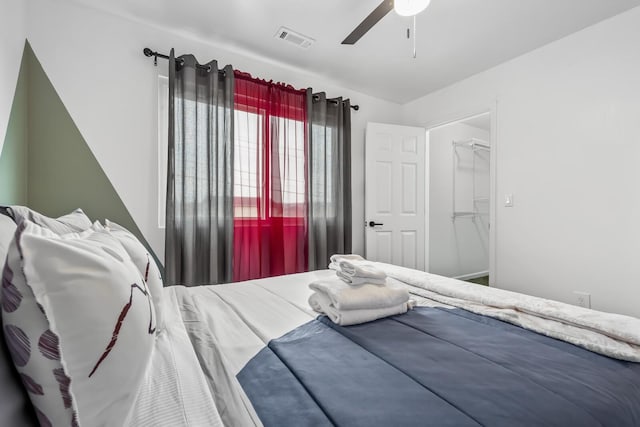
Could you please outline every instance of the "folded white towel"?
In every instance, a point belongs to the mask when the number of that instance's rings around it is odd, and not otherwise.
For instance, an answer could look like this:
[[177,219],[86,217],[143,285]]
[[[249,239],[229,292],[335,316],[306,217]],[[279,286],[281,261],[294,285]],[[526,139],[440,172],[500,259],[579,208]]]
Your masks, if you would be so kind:
[[386,286],[382,286],[373,284],[364,284],[356,286],[352,286],[337,278],[312,282],[308,287],[314,291],[326,295],[333,305],[338,310],[347,310],[370,309],[388,308],[407,302],[409,298],[408,290],[401,284],[392,282],[388,282]]
[[369,263],[355,263],[347,260],[343,260],[338,263],[340,269],[346,276],[355,277],[359,277],[366,278],[383,280],[387,278],[387,274],[382,271]]
[[341,260],[342,261],[344,260],[351,261],[365,261],[365,260],[362,256],[355,254],[335,254],[330,257],[330,262],[332,263],[339,264]]
[[314,292],[309,299],[310,306],[317,312],[327,315],[331,321],[339,325],[345,326],[365,323],[386,317],[405,313],[415,306],[415,301],[411,300],[394,306],[384,308],[372,309],[346,310],[337,310],[329,298],[325,294]]
[[386,273],[376,268],[373,264],[369,263],[358,255],[352,255],[353,259],[351,260],[344,259],[340,260],[341,255],[335,255],[331,258],[337,258],[337,262],[331,262],[328,267],[330,269],[336,271],[336,275],[345,282],[350,285],[373,284],[382,285],[386,284]]
[[362,277],[354,276],[350,276],[346,274],[341,270],[337,270],[336,275],[343,281],[349,285],[354,286],[366,284],[381,285],[386,285],[386,279],[381,279]]

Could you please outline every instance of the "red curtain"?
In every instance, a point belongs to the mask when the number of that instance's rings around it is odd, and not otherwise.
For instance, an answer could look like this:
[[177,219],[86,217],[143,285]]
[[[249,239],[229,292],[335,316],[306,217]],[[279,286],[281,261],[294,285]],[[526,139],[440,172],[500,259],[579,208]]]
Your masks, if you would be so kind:
[[235,71],[235,100],[234,191],[234,244],[233,275],[234,281],[240,281],[306,271],[308,263],[307,226],[307,184],[306,180],[307,156],[306,136],[308,132],[306,98],[306,92],[285,85],[252,78],[249,74]]

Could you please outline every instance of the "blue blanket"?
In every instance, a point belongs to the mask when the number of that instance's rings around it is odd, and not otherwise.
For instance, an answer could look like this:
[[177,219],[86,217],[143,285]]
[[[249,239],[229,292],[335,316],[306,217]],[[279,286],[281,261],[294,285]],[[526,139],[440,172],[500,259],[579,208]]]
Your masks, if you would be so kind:
[[480,426],[640,426],[640,365],[608,358],[569,344],[493,319],[457,309],[418,308],[406,314],[356,326],[340,327],[321,317],[273,341],[249,362],[237,377],[265,426]]

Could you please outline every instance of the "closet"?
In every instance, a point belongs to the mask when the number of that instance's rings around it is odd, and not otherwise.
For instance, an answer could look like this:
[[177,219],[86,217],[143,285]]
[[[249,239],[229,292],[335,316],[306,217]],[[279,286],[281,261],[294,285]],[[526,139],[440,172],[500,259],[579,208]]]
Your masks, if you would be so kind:
[[491,190],[491,158],[492,154],[491,133],[491,113],[486,113],[452,122],[430,129],[428,139],[429,143],[428,154],[429,170],[428,193],[428,218],[429,272],[443,276],[457,278],[463,280],[472,280],[489,277],[490,253],[490,236],[489,221],[492,213]]
[[[489,213],[488,209],[489,195],[479,190],[480,185],[477,185],[478,173],[478,162],[486,160],[478,158],[478,153],[483,152],[490,152],[490,146],[487,142],[477,138],[471,138],[464,140],[456,140],[452,141],[452,158],[453,162],[452,169],[452,220],[454,221],[458,218],[471,218],[473,222],[478,215],[487,214]],[[456,185],[458,172],[460,168],[460,156],[458,150],[468,150],[472,151],[471,172],[466,179],[471,179],[471,191],[470,204],[471,210],[460,210],[456,202],[460,185]]]

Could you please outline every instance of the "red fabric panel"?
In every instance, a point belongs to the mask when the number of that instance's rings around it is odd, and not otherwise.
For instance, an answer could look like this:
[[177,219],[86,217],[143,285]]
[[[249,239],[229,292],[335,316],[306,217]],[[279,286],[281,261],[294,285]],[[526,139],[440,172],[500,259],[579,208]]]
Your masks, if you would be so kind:
[[[306,271],[308,264],[307,229],[307,191],[306,187],[307,151],[306,92],[281,84],[255,79],[247,74],[235,71],[236,138],[246,138],[246,141],[237,142],[235,164],[236,181],[234,191],[234,281],[240,281]],[[257,139],[257,146],[251,145]]]

